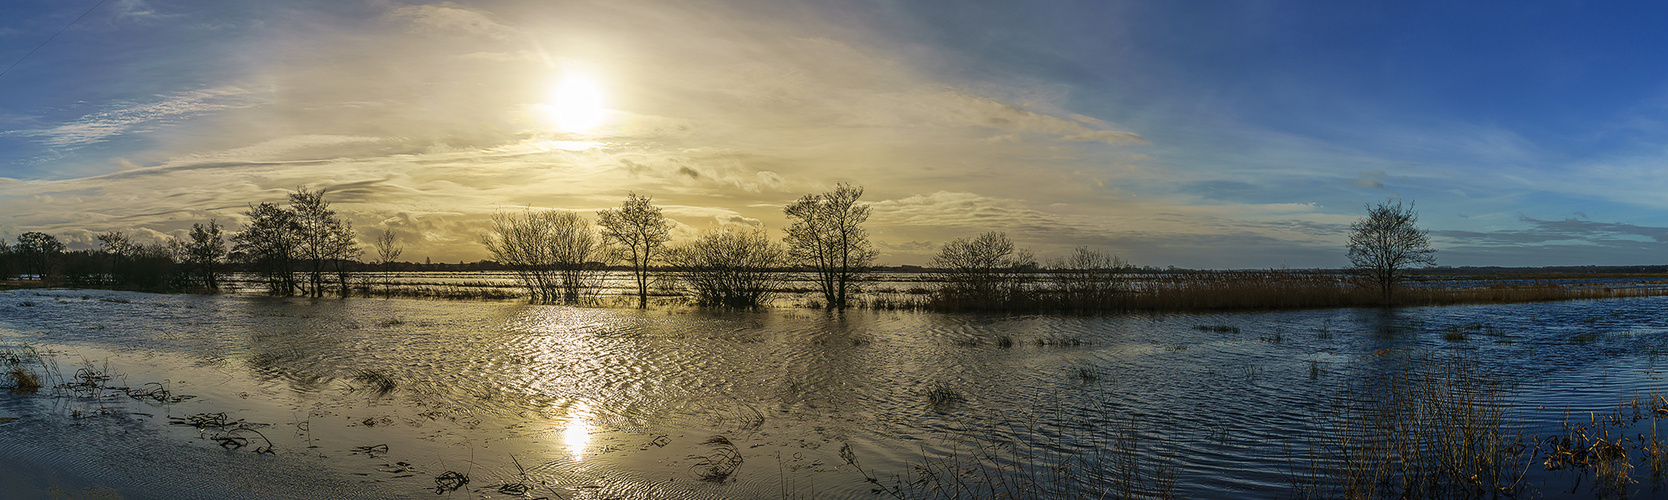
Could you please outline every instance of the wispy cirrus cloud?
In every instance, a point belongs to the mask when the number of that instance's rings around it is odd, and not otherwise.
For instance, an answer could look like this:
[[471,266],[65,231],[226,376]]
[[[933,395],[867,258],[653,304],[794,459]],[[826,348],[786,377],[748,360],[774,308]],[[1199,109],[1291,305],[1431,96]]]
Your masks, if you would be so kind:
[[187,119],[220,111],[258,106],[266,102],[254,93],[241,87],[232,86],[207,89],[176,92],[146,99],[114,103],[104,109],[53,127],[19,130],[11,134],[33,138],[53,148],[74,148],[102,142],[116,136],[153,132],[161,127]]

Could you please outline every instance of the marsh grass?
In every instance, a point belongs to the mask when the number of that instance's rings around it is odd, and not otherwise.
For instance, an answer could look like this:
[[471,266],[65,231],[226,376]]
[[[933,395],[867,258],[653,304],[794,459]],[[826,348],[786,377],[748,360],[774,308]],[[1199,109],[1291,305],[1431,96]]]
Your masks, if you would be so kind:
[[934,383],[926,390],[925,394],[930,405],[935,409],[941,410],[964,400],[960,392],[946,384],[942,383]]
[[[1502,276],[1483,286],[1426,286],[1416,283],[1399,289],[1387,300],[1377,288],[1360,286],[1350,278],[1333,272],[1287,271],[1200,271],[1151,274],[1110,274],[1105,279],[1118,281],[1108,289],[1117,290],[1088,304],[1074,299],[1070,292],[1058,289],[1041,273],[1001,301],[972,300],[945,293],[933,293],[927,300],[907,303],[908,308],[942,311],[978,310],[1068,312],[1264,310],[1354,307],[1417,306],[1512,303],[1668,295],[1668,288],[1648,287],[1616,287],[1564,284],[1548,279],[1524,283],[1520,276]],[[904,308],[894,301],[888,307]]]
[[841,448],[839,455],[877,486],[875,492],[902,499],[1016,498],[1035,499],[1120,498],[1174,499],[1178,468],[1175,453],[1146,444],[1138,431],[1138,418],[1113,418],[1094,422],[1072,421],[1058,417],[1021,419],[949,437],[955,444],[940,452],[926,453],[892,482],[883,482],[865,470],[847,445]]
[[1422,360],[1343,392],[1325,413],[1316,415],[1317,426],[1309,436],[1307,453],[1292,459],[1291,485],[1299,498],[1413,498],[1510,496],[1520,491],[1532,454],[1522,430],[1504,419],[1509,406],[1501,382],[1462,357],[1443,360]]
[[1084,345],[1086,342],[1082,339],[1078,337],[1053,335],[1045,335],[1034,340],[1038,347],[1076,347]]
[[58,388],[62,382],[56,359],[43,353],[31,345],[25,344],[17,347],[0,348],[0,383],[4,383],[0,388],[8,389],[15,394],[24,395],[35,394],[44,388]]

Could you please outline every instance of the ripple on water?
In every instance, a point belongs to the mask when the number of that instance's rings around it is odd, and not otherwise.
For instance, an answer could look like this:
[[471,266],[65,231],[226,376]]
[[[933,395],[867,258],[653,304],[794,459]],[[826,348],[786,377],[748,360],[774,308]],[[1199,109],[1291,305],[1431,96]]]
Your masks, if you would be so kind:
[[[571,492],[686,498],[777,496],[784,490],[814,496],[868,498],[871,485],[838,454],[848,444],[865,469],[890,479],[926,457],[944,457],[996,440],[1017,441],[1055,454],[1101,446],[1132,425],[1146,456],[1173,456],[1180,471],[1179,497],[1223,498],[1285,491],[1293,454],[1308,449],[1305,437],[1343,388],[1424,358],[1463,355],[1506,380],[1516,407],[1510,417],[1536,431],[1552,428],[1563,413],[1612,409],[1619,398],[1664,388],[1653,347],[1668,348],[1668,317],[1659,298],[1500,306],[1074,317],[781,310],[725,313],[396,300],[327,300],[155,295],[119,292],[0,292],[0,343],[32,342],[62,353],[60,367],[79,367],[82,357],[108,364],[130,385],[164,381],[201,397],[161,408],[113,398],[106,403],[135,417],[115,436],[103,425],[66,416],[64,401],[1,399],[0,414],[27,417],[0,425],[29,439],[0,441],[0,463],[26,462],[87,484],[106,482],[129,496],[165,496],[187,490],[292,492],[309,487],[308,472],[345,485],[378,478],[371,490],[403,495],[433,487],[432,478],[447,469],[473,469],[479,488],[534,476]],[[226,452],[157,416],[221,410],[260,424],[279,449],[277,472],[245,471],[259,485],[201,485],[251,460],[251,453]],[[722,435],[745,460],[722,484],[703,480],[695,472],[722,452],[707,441]],[[373,461],[350,452],[355,446],[389,444],[388,456]],[[78,438],[124,452],[109,456],[69,444]],[[377,471],[377,463],[411,463],[409,477]],[[389,381],[390,391],[365,390],[368,371]],[[179,453],[180,460],[148,460],[147,447]],[[145,479],[109,480],[108,469]]]

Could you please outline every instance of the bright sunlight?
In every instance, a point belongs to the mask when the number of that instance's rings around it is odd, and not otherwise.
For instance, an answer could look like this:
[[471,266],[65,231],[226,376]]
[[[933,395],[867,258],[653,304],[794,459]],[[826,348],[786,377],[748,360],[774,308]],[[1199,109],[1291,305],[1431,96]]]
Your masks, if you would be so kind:
[[581,133],[589,131],[600,125],[604,115],[601,90],[596,80],[582,75],[568,75],[556,86],[551,95],[551,102],[546,108],[549,117],[561,131],[573,133]]

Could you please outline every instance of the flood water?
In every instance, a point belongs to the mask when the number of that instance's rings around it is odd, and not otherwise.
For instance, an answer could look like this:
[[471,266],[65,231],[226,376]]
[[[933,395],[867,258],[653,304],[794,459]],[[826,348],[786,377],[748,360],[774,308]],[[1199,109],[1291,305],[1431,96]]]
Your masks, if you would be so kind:
[[[0,474],[0,498],[109,487],[125,498],[380,498],[436,495],[437,478],[451,471],[471,478],[453,496],[583,498],[879,498],[865,473],[891,485],[925,459],[964,452],[999,437],[1070,450],[1133,427],[1142,457],[1173,457],[1177,498],[1290,498],[1292,469],[1321,413],[1345,387],[1413,360],[1461,356],[1508,383],[1510,423],[1544,437],[1569,415],[1612,411],[1622,398],[1665,392],[1657,353],[1668,345],[1668,297],[1503,305],[1085,317],[986,315],[792,309],[719,313],[679,308],[641,310],[400,299],[312,299],[50,290],[0,292],[0,347],[31,346],[53,360],[64,382],[82,368],[112,376],[100,390],[0,394]],[[1591,498],[1591,481],[1541,469],[1536,458],[1524,485],[1529,498]],[[215,412],[244,422],[246,445],[216,443],[217,433],[181,423]],[[1659,495],[1648,474],[1634,474],[1633,498]],[[1443,336],[1457,327],[1486,332],[1455,341]],[[153,395],[163,388],[173,398],[131,397],[118,387]]]

